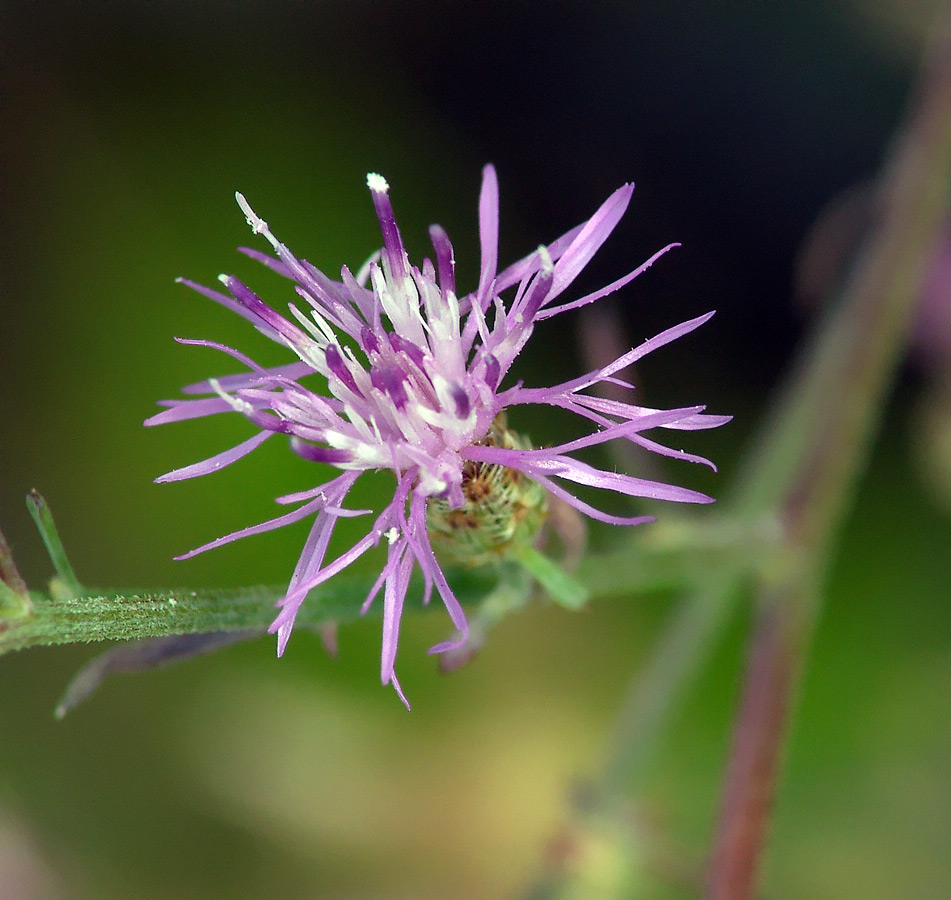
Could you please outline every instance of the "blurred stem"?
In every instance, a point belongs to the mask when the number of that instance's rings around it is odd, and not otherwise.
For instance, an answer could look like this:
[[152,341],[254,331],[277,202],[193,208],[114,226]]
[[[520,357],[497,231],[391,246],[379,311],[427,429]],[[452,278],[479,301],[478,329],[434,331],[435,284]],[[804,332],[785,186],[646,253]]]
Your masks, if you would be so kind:
[[11,620],[27,616],[32,612],[32,606],[29,591],[16,566],[9,546],[2,532],[0,532],[0,634],[11,626]]
[[[758,613],[728,768],[725,792],[706,888],[706,900],[752,900],[799,676],[819,609],[820,591],[832,541],[868,455],[875,427],[905,344],[920,281],[933,243],[947,215],[951,193],[951,46],[947,20],[926,63],[917,101],[881,177],[887,202],[876,232],[866,242],[840,297],[817,330],[781,392],[760,440],[754,445],[723,519],[733,530],[731,541],[746,532],[750,550],[711,570],[708,585],[683,601],[642,670],[635,676],[619,715],[616,730],[599,779],[574,803],[574,814],[550,874],[530,895],[533,900],[575,897],[601,855],[586,853],[589,833],[605,834],[605,815],[614,823],[610,839],[615,852],[643,862],[644,848],[629,827],[623,795],[637,787],[678,697],[699,668],[732,608],[732,600],[751,572],[759,582]],[[601,894],[602,898],[628,896],[633,888],[629,875]],[[597,574],[585,583],[596,593]]]
[[[879,179],[884,202],[877,226],[864,243],[837,303],[831,299],[826,306],[832,310],[816,331],[772,407],[761,437],[743,468],[732,506],[750,517],[786,507],[792,485],[803,481],[803,471],[821,456],[835,486],[853,481],[849,473],[833,475],[835,461],[848,470],[860,470],[866,455],[858,445],[871,434],[904,346],[921,277],[949,209],[949,129],[948,16],[940,22],[906,128],[898,134]],[[833,442],[858,448],[855,453],[821,452]],[[843,507],[845,497],[828,495],[827,502]],[[826,516],[830,528],[835,525],[835,516]]]
[[753,517],[776,508],[785,533],[782,547],[761,571],[762,591],[728,768],[723,801],[708,877],[705,900],[751,900],[755,895],[760,865],[798,682],[820,606],[822,583],[833,539],[867,459],[878,420],[906,341],[922,276],[951,204],[951,15],[944,15],[925,63],[921,82],[906,125],[895,144],[881,178],[885,202],[882,217],[859,254],[830,324],[819,332],[753,457],[737,500],[742,513]]
[[620,709],[599,775],[574,792],[570,821],[553,845],[547,873],[528,892],[525,900],[580,900],[598,896],[599,900],[647,895],[647,873],[681,881],[692,887],[699,882],[680,852],[671,847],[663,835],[653,835],[645,823],[640,823],[627,797],[637,794],[678,700],[704,663],[735,606],[734,602],[743,578],[743,566],[714,571],[706,585],[687,594],[680,602],[647,660],[632,679]]
[[733,573],[720,573],[707,587],[683,597],[645,664],[631,681],[620,709],[598,783],[600,793],[607,799],[638,790],[670,716],[677,707],[677,702],[707,659],[707,655],[729,618],[738,589],[739,576]]

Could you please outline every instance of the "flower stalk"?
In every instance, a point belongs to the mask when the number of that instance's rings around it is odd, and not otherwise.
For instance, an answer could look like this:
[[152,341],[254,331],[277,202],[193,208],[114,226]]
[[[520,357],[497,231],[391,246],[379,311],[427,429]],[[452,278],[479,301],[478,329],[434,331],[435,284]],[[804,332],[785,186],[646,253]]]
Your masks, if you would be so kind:
[[882,172],[885,204],[879,224],[860,251],[830,322],[820,331],[760,447],[754,452],[747,482],[737,497],[737,507],[751,519],[772,508],[783,529],[782,542],[760,570],[759,612],[752,642],[705,892],[705,900],[753,900],[797,689],[810,639],[821,608],[821,593],[834,538],[867,458],[878,421],[910,331],[915,303],[930,254],[951,207],[951,16],[944,15],[936,31],[910,115]]
[[[644,841],[626,826],[643,785],[644,774],[678,698],[701,666],[744,585],[758,585],[757,614],[718,823],[704,889],[705,900],[750,900],[754,898],[797,689],[812,633],[821,608],[821,591],[835,536],[869,452],[874,432],[906,342],[919,284],[934,243],[951,209],[951,15],[939,21],[908,123],[896,141],[881,178],[889,201],[876,230],[869,236],[839,297],[832,298],[811,342],[784,385],[760,438],[739,470],[738,484],[709,524],[725,540],[711,560],[705,559],[704,522],[693,521],[683,530],[709,575],[685,596],[644,666],[636,674],[621,708],[603,766],[574,808],[565,835],[577,854],[570,864],[558,859],[530,896],[534,900],[563,900],[575,896],[595,858],[583,858],[589,831],[602,829],[606,816],[614,823],[612,842],[632,859],[644,858]],[[629,880],[598,896],[618,897],[644,891]],[[601,566],[586,582],[596,593]],[[654,533],[669,545],[671,536],[658,527]]]

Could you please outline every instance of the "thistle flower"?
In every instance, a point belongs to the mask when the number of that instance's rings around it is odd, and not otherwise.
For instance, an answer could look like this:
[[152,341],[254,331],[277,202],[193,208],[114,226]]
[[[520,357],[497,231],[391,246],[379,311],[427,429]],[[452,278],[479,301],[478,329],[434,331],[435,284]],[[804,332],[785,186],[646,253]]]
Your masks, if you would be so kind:
[[[574,300],[558,302],[620,220],[631,198],[633,184],[617,189],[587,221],[500,272],[498,268],[498,184],[493,166],[484,168],[479,205],[481,268],[477,289],[460,297],[456,289],[453,248],[444,229],[434,224],[429,231],[435,257],[418,267],[410,264],[394,216],[385,179],[374,173],[366,178],[383,234],[383,247],[354,275],[344,266],[337,282],[290,252],[239,193],[236,198],[253,231],[270,242],[274,256],[242,247],[242,251],[290,280],[304,305],[289,304],[290,318],[277,313],[234,276],[219,276],[228,294],[182,279],[184,283],[248,320],[264,335],[290,348],[298,360],[266,369],[235,349],[203,339],[179,341],[224,351],[249,371],[187,386],[183,391],[203,398],[161,402],[166,409],[145,422],[154,425],[229,412],[241,413],[257,429],[254,435],[231,449],[160,477],[162,483],[213,473],[248,454],[274,434],[288,434],[292,450],[305,459],[333,466],[340,473],[318,486],[276,499],[281,505],[301,504],[290,512],[207,543],[179,559],[313,516],[314,522],[271,629],[277,633],[278,655],[283,654],[297,613],[308,594],[385,539],[387,559],[364,605],[365,611],[383,590],[382,678],[405,700],[394,670],[401,613],[414,567],[420,567],[427,603],[435,586],[459,635],[430,649],[434,654],[463,646],[467,637],[467,621],[433,549],[433,538],[473,561],[504,554],[515,543],[535,540],[546,514],[548,493],[592,518],[613,524],[636,525],[651,517],[623,517],[601,511],[573,494],[564,482],[599,488],[628,496],[693,503],[709,503],[710,498],[694,491],[597,468],[572,456],[573,452],[618,438],[665,455],[709,464],[699,457],[668,448],[644,436],[649,429],[692,430],[719,426],[729,417],[704,415],[702,405],[663,411],[600,398],[586,391],[608,381],[650,352],[699,327],[711,313],[673,327],[619,357],[610,365],[550,388],[502,384],[537,323],[601,299],[626,285],[671,247],[605,287]],[[386,469],[395,477],[393,496],[361,539],[329,563],[326,559],[329,542],[339,518],[369,514],[343,506],[350,490],[365,471]],[[597,426],[589,435],[554,447],[535,448],[506,427],[504,411],[527,403],[569,410]],[[323,376],[318,388],[303,385],[313,375]]]

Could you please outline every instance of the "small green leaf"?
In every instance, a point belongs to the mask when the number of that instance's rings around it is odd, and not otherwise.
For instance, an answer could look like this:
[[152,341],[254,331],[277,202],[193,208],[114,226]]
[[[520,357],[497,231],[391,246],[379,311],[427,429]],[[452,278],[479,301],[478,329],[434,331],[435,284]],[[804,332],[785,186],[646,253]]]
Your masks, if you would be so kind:
[[530,545],[523,545],[513,552],[514,557],[545,589],[556,602],[569,610],[577,610],[583,607],[589,598],[589,592],[585,587],[565,571],[559,564]]
[[76,576],[67,556],[50,510],[45,500],[34,488],[27,497],[27,506],[41,535],[57,575],[50,583],[51,594],[59,598],[78,597],[83,593],[83,589]]

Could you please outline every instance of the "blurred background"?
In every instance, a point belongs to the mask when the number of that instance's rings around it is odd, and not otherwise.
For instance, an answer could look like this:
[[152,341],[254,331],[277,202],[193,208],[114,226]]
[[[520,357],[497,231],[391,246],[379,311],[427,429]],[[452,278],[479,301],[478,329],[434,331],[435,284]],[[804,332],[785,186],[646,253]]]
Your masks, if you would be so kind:
[[[184,384],[234,369],[222,356],[172,343],[173,336],[222,340],[269,364],[287,359],[233,315],[173,282],[181,274],[211,285],[222,270],[240,275],[280,309],[288,288],[234,248],[254,242],[232,197],[239,188],[288,246],[330,274],[359,266],[380,241],[364,175],[384,174],[412,257],[426,253],[426,225],[439,221],[454,239],[461,287],[478,281],[477,198],[481,166],[491,160],[500,172],[503,265],[578,223],[625,180],[638,184],[627,216],[585,275],[587,286],[606,284],[673,239],[684,244],[618,296],[617,340],[627,345],[715,307],[712,323],[643,364],[637,394],[651,405],[706,403],[735,422],[688,445],[720,463],[720,475],[672,465],[669,478],[717,494],[724,490],[794,347],[816,314],[804,297],[823,285],[863,220],[833,215],[830,236],[802,260],[814,224],[875,173],[904,110],[935,0],[786,0],[765,4],[714,2],[349,2],[0,3],[0,520],[28,582],[41,587],[49,570],[22,498],[35,485],[49,500],[80,578],[89,585],[210,587],[286,583],[307,530],[303,524],[176,564],[173,555],[273,513],[273,496],[314,485],[314,470],[274,441],[215,477],[156,487],[155,476],[214,453],[250,434],[242,421],[199,421],[145,431],[140,422]],[[268,638],[159,672],[117,679],[60,723],[51,713],[68,679],[98,648],[42,649],[0,659],[0,899],[287,898],[418,900],[512,897],[533,878],[566,811],[570,785],[595,767],[618,700],[673,605],[670,595],[601,603],[582,615],[540,606],[504,624],[472,665],[441,678],[424,650],[449,627],[444,615],[406,621],[398,666],[414,712],[378,685],[379,621],[344,629],[338,660],[328,659],[313,636],[297,634],[280,664]],[[766,897],[951,897],[946,837],[951,829],[951,634],[949,411],[940,391],[940,350],[906,366],[841,545],[806,680],[768,859]],[[644,811],[680,879],[702,861],[714,815],[747,623],[739,613],[679,715],[653,770]],[[538,386],[581,371],[576,321],[539,329],[517,375]],[[515,423],[541,444],[565,437],[558,423],[530,417]],[[687,898],[695,893],[654,873],[644,896]]]

